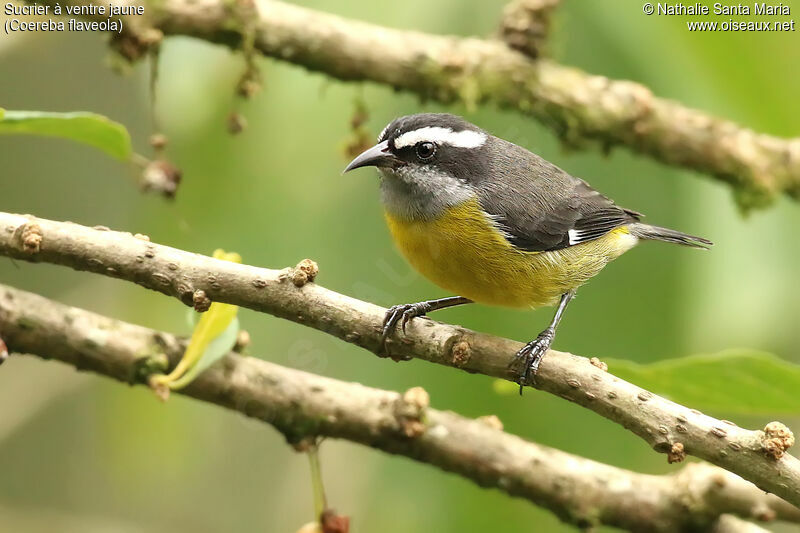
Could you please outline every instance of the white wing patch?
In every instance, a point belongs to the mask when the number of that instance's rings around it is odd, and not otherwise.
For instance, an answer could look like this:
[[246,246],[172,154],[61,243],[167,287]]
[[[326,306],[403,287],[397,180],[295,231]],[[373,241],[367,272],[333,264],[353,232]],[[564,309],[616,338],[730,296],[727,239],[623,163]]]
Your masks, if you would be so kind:
[[484,144],[488,136],[481,132],[466,130],[455,132],[450,128],[440,127],[425,127],[404,133],[396,138],[394,142],[395,148],[402,148],[415,145],[419,142],[427,141],[439,144],[446,144],[457,147],[464,148],[475,148]]
[[572,245],[576,244],[580,240],[580,236],[579,231],[578,231],[574,229],[569,229],[568,232],[569,244]]
[[[568,232],[568,239],[569,245],[573,245],[582,243],[599,238],[610,233],[612,230],[601,235],[593,234],[580,230],[570,229]],[[618,247],[624,251],[629,249],[638,242],[637,238],[629,233],[618,234],[619,235],[615,242]]]

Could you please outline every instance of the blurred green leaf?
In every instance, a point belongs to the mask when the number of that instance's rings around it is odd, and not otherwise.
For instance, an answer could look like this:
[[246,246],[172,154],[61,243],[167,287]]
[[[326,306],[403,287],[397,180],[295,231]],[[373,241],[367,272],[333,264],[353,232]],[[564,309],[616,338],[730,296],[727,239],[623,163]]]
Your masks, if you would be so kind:
[[793,364],[765,352],[739,350],[729,350],[715,354],[698,355],[666,360],[644,365],[625,360],[605,360],[611,373],[644,388],[682,404],[709,411],[752,415],[779,414],[800,414],[800,365]]
[[[724,413],[749,415],[790,414],[800,413],[800,396],[792,392],[800,389],[800,365],[795,365],[767,352],[737,350],[728,350],[716,354],[691,356],[648,364],[640,364],[629,360],[603,359],[609,366],[609,372],[636,385],[677,402],[694,408]],[[496,378],[491,385],[494,392],[501,395],[517,394],[519,389],[516,383]]]
[[126,160],[130,157],[132,150],[129,133],[124,126],[101,115],[85,112],[57,113],[33,111],[0,111],[0,134],[30,134],[65,138],[93,146],[120,160]]

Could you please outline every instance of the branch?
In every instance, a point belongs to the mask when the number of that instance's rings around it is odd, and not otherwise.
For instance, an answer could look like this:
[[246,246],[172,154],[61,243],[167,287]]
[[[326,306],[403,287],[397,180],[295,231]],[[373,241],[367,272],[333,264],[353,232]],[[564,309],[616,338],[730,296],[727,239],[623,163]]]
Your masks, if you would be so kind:
[[[131,234],[0,212],[0,254],[33,262],[48,262],[130,281],[193,305],[193,295],[200,290],[210,299],[256,310],[312,327],[379,354],[380,334],[385,309],[326,289],[307,280],[307,274],[301,269],[272,270],[227,262],[149,242],[149,237]],[[537,374],[536,387],[588,408],[634,432],[658,452],[675,454],[677,444],[683,445],[683,451],[729,470],[800,507],[800,461],[784,451],[795,441],[790,431],[779,423],[768,424],[764,431],[751,431],[666,400],[599,369],[584,358],[552,349],[545,357]],[[424,319],[411,321],[401,339],[390,339],[389,350],[395,359],[417,358],[499,378],[512,379],[507,363],[522,343]]]
[[534,59],[543,55],[544,48],[550,31],[552,13],[558,6],[561,0],[514,0],[504,7],[499,31],[500,37],[510,48],[517,50]]
[[[601,523],[638,531],[677,531],[693,526],[710,526],[725,512],[763,521],[777,519],[800,522],[800,510],[773,495],[767,495],[739,477],[707,464],[691,464],[675,474],[664,476],[638,474],[541,446],[503,432],[497,424],[428,408],[427,394],[419,388],[400,394],[347,383],[280,366],[257,359],[231,354],[203,374],[185,390],[186,395],[231,409],[273,425],[293,443],[321,436],[345,439],[430,464],[458,474],[482,486],[496,488],[549,509],[565,521],[584,526]],[[169,334],[118,321],[0,285],[0,330],[14,352],[33,354],[60,361],[128,383],[143,383],[157,365],[161,353],[174,365],[183,353],[184,341]]]
[[[578,146],[585,141],[596,141],[606,149],[622,145],[660,161],[706,173],[731,186],[740,205],[744,209],[769,205],[781,192],[800,200],[800,138],[784,139],[760,133],[670,100],[655,97],[647,87],[630,81],[619,81],[591,74],[547,60],[534,60],[497,40],[442,36],[392,29],[356,21],[273,0],[256,0],[255,11],[234,8],[227,0],[142,0],[156,34],[191,36],[236,47],[241,44],[245,19],[255,18],[255,46],[262,54],[346,81],[371,81],[447,103],[462,102],[470,109],[480,103],[491,103],[529,115],[555,131],[565,141]],[[116,46],[133,58],[154,41],[152,28],[141,28],[142,21],[130,16],[124,22],[125,32],[116,38]],[[44,4],[82,5],[83,0],[45,0]],[[125,0],[112,0],[112,4],[124,4]]]

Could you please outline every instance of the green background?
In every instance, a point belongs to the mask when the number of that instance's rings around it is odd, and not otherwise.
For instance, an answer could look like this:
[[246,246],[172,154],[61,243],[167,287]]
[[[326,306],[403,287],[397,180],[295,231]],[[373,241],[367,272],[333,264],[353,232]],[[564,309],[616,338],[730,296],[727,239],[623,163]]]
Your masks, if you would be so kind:
[[[170,142],[167,154],[185,173],[175,202],[137,192],[134,171],[96,150],[62,140],[0,136],[0,209],[148,234],[156,242],[207,254],[218,247],[239,252],[247,263],[281,269],[309,256],[319,263],[321,285],[387,306],[446,294],[411,271],[393,248],[382,219],[375,173],[366,170],[340,177],[355,99],[363,97],[370,113],[369,128],[375,135],[395,116],[423,111],[451,111],[536,152],[592,184],[624,206],[646,213],[649,221],[711,238],[717,245],[708,253],[648,242],[618,260],[580,291],[564,320],[554,347],[587,356],[626,358],[642,362],[739,347],[764,349],[800,363],[799,206],[781,198],[773,208],[741,218],[726,187],[699,174],[664,166],[624,150],[565,151],[551,132],[529,118],[487,107],[474,112],[428,102],[372,84],[344,84],[284,63],[260,59],[265,89],[251,102],[238,102],[233,90],[244,65],[240,54],[188,38],[168,38],[163,47],[157,113]],[[130,388],[51,362],[16,357],[0,368],[0,531],[293,531],[313,517],[307,458],[291,450],[275,430],[238,415],[176,396],[162,405],[144,388]],[[798,33],[689,33],[685,17],[643,16],[640,3],[569,1],[558,12],[550,54],[593,73],[645,83],[658,95],[732,119],[755,130],[783,136],[798,135],[800,89]],[[239,318],[253,339],[250,353],[283,365],[396,391],[419,385],[429,391],[433,406],[471,416],[497,414],[509,431],[550,446],[637,471],[663,474],[678,469],[621,427],[559,398],[531,390],[522,397],[494,393],[491,380],[416,361],[396,364],[299,325],[243,310]],[[353,532],[570,531],[548,512],[428,466],[343,442],[325,441],[320,454],[330,505],[352,517]],[[107,68],[108,53],[103,35],[41,33],[0,37],[0,106],[10,109],[85,110],[105,114],[129,127],[137,150],[146,154],[151,130],[146,64],[139,64],[125,77]],[[156,328],[186,334],[185,307],[174,300],[127,283],[47,265],[17,263],[0,259],[0,281],[71,304]],[[365,2],[298,2],[330,12],[394,27],[463,35],[492,33],[504,2],[480,0]],[[523,341],[535,336],[551,317],[552,310],[529,312],[470,306],[437,313],[436,318]],[[246,115],[250,127],[237,138],[226,133],[225,119],[234,108]],[[708,413],[760,428],[772,417],[740,417],[721,411]]]

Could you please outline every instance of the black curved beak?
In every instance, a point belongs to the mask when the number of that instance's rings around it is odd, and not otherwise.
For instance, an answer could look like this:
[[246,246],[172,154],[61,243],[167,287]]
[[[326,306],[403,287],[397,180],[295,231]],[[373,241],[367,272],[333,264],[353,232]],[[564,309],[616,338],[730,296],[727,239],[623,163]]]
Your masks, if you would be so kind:
[[387,141],[384,141],[368,149],[353,159],[342,172],[343,174],[355,169],[368,166],[381,167],[389,167],[395,165],[401,161],[392,154]]

